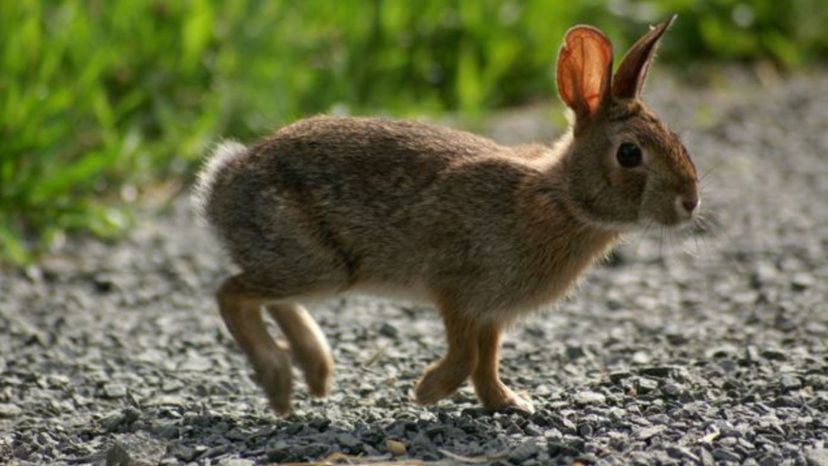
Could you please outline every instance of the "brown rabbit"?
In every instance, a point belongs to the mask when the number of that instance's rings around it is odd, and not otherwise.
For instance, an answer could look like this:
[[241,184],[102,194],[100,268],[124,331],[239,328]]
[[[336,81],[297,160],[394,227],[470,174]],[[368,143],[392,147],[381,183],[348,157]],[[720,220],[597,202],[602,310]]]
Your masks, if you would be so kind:
[[[532,404],[503,385],[497,373],[501,331],[519,316],[562,297],[589,265],[603,256],[624,231],[652,221],[671,226],[689,220],[698,204],[697,173],[683,145],[638,97],[657,43],[674,18],[669,18],[637,40],[612,77],[612,45],[602,32],[586,25],[568,30],[558,56],[557,83],[562,101],[575,113],[574,125],[556,144],[505,147],[473,134],[415,122],[376,118],[311,117],[288,126],[250,147],[228,141],[219,146],[200,175],[194,194],[198,207],[242,272],[221,283],[217,297],[222,317],[251,362],[274,410],[282,414],[290,411],[292,353],[314,395],[323,396],[329,391],[333,362],[325,337],[300,302],[349,290],[414,297],[434,303],[441,313],[448,339],[448,354],[428,369],[416,388],[416,400],[429,405],[452,394],[470,376],[481,403],[491,409],[515,408],[532,411]],[[275,344],[261,319],[262,306],[282,329],[291,348]]]

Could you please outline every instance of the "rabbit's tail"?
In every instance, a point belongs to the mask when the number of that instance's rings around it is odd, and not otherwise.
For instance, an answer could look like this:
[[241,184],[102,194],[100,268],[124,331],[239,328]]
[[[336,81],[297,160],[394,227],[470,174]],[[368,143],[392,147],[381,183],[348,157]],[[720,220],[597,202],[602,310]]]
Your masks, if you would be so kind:
[[211,207],[214,202],[214,196],[218,187],[223,184],[229,173],[228,167],[231,163],[247,153],[248,148],[238,142],[231,140],[224,140],[217,144],[206,159],[203,166],[199,172],[192,193],[192,204],[200,219],[208,224],[215,225],[215,221]]

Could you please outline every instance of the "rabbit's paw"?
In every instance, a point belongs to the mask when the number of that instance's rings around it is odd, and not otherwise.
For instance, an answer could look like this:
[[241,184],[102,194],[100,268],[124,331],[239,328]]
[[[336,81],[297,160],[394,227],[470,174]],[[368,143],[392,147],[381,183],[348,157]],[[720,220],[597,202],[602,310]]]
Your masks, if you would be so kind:
[[266,363],[261,366],[256,368],[256,380],[262,387],[268,399],[272,409],[281,415],[286,415],[290,413],[291,409],[290,399],[292,390],[292,378],[290,361],[286,353],[279,353],[268,359]]
[[495,383],[485,387],[478,387],[478,395],[484,407],[494,411],[498,411],[519,410],[530,414],[535,412],[532,401],[528,398],[517,394],[499,381]]
[[302,370],[309,390],[312,395],[319,398],[326,396],[330,390],[332,376],[334,364],[332,359],[329,354],[321,353],[312,358],[304,358],[298,362]]
[[455,392],[463,382],[467,379],[469,372],[465,367],[441,363],[428,369],[415,390],[416,401],[422,405],[429,405],[449,396]]

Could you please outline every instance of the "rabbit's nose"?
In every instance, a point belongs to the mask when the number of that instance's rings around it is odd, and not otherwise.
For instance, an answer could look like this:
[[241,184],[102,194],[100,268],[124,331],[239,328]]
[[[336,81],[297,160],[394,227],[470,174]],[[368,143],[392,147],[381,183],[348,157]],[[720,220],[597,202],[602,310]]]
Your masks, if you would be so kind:
[[677,209],[681,217],[689,218],[692,214],[698,207],[700,203],[699,197],[695,193],[687,195],[678,195],[675,200],[676,209]]

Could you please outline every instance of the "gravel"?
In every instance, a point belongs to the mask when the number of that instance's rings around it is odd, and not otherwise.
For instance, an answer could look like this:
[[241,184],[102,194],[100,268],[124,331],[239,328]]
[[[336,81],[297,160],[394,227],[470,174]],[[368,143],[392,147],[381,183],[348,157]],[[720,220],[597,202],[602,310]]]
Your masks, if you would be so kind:
[[[703,223],[680,231],[649,231],[633,234],[605,264],[592,270],[569,300],[518,325],[503,343],[502,374],[507,383],[533,398],[537,412],[489,413],[479,407],[469,386],[433,408],[420,408],[411,401],[413,385],[424,367],[446,350],[437,314],[421,306],[357,296],[338,299],[311,309],[329,338],[338,364],[333,391],[327,400],[310,399],[300,381],[295,398],[295,414],[283,419],[272,415],[261,392],[250,379],[250,367],[221,323],[211,290],[232,269],[204,229],[194,223],[185,198],[175,199],[161,215],[145,215],[127,240],[116,244],[75,238],[34,267],[0,271],[0,464],[187,464],[237,466],[318,460],[333,454],[453,464],[471,461],[500,465],[595,464],[673,464],[828,465],[828,120],[828,73],[823,71],[762,85],[740,72],[727,72],[711,86],[696,89],[657,74],[648,90],[653,107],[683,135],[703,177]],[[551,136],[548,107],[509,112],[492,119],[486,131],[504,142]]]

